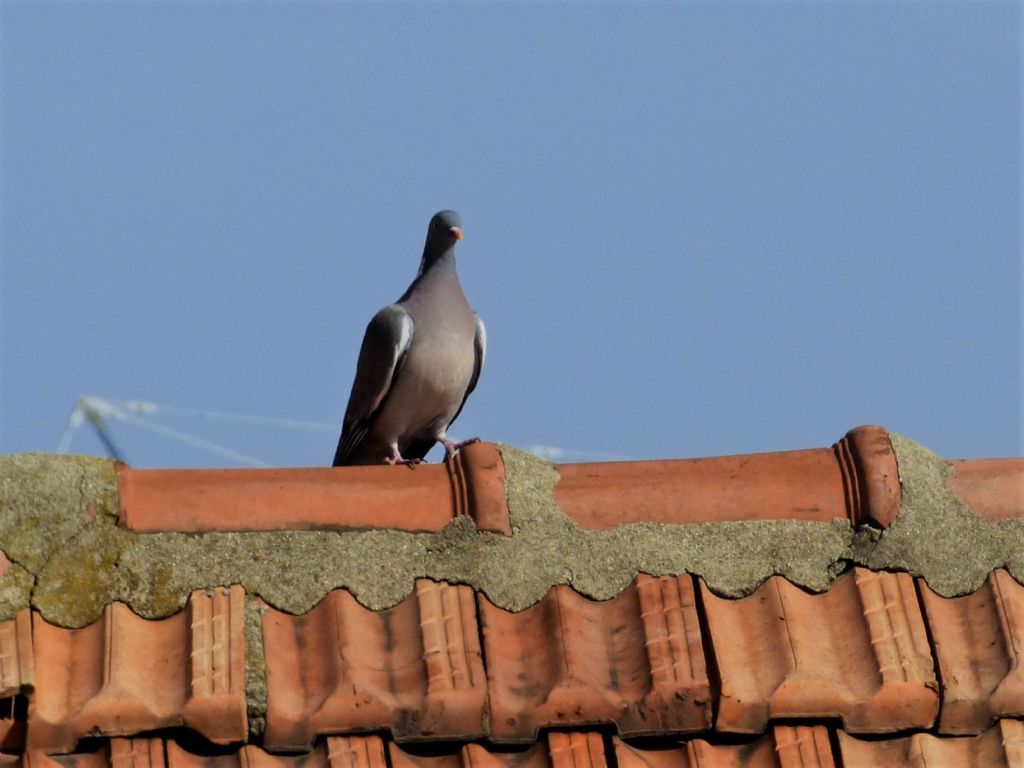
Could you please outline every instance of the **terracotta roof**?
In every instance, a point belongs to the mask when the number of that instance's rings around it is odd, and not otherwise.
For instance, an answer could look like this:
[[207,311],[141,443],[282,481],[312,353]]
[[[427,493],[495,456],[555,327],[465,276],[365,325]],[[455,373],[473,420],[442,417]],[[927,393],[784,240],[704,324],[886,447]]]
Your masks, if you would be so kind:
[[723,458],[551,466],[506,448],[477,444],[446,465],[292,470],[137,470],[88,459],[36,456],[0,460],[0,674],[0,763],[75,766],[297,765],[354,768],[681,768],[689,766],[1024,766],[1024,459],[946,462],[904,438],[870,427],[856,429],[830,448]]
[[20,756],[0,755],[0,764],[33,766],[40,768],[101,768],[127,766],[134,768],[469,768],[482,766],[492,768],[662,768],[862,768],[937,766],[944,768],[1015,768],[1024,762],[1024,722],[1005,719],[978,736],[942,738],[920,732],[879,741],[854,737],[826,725],[773,725],[768,732],[746,743],[716,744],[697,737],[671,747],[645,748],[631,745],[616,737],[592,731],[550,732],[524,752],[496,751],[485,744],[472,743],[448,747],[438,754],[423,756],[377,736],[329,736],[305,754],[272,754],[252,744],[214,755],[194,753],[167,738],[114,738],[90,751],[54,756],[32,749]]

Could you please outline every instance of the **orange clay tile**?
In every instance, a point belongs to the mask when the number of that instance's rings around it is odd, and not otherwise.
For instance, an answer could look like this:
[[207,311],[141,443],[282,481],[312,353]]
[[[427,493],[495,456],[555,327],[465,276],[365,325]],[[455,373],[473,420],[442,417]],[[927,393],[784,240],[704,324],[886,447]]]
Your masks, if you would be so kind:
[[25,746],[25,733],[27,724],[24,718],[19,716],[17,709],[17,699],[13,697],[0,699],[0,753],[7,752],[15,753],[23,751]]
[[213,756],[193,754],[171,741],[166,742],[167,768],[386,768],[383,743],[379,737],[356,737],[348,738],[330,737],[307,753],[281,755],[273,754],[253,745],[247,745],[230,753]]
[[968,596],[952,599],[939,598],[921,579],[918,584],[935,648],[942,688],[942,704],[938,725],[939,732],[946,734],[969,734],[982,732],[995,718],[1024,715],[1024,588],[1003,569],[992,573],[981,588]]
[[[293,469],[139,470],[119,465],[122,524],[135,531],[171,531],[400,528],[405,530],[438,531],[458,515],[471,514],[479,529],[510,534],[503,461],[495,444],[467,445],[452,461],[436,465]],[[599,529],[637,521],[679,523],[725,520],[786,519],[827,521],[841,518],[887,526],[898,512],[900,499],[896,462],[886,430],[870,426],[853,429],[832,448],[699,459],[562,465],[554,497],[565,513],[583,527]]]
[[[254,745],[246,745],[229,752],[201,755],[190,752],[173,741],[159,738],[112,738],[95,751],[48,757],[43,751],[31,750],[24,754],[21,761],[25,768],[386,768],[384,745],[379,736],[363,737],[329,737],[306,754],[274,755]],[[5,763],[0,754],[0,765],[17,765],[17,760]]]
[[[112,768],[113,764],[108,749],[96,751],[57,756],[48,756],[43,752],[35,750],[28,751],[15,758],[9,765],[24,768]],[[144,768],[141,763],[138,768]]]
[[[164,740],[156,738],[116,738],[109,741],[107,747],[108,764],[113,768],[166,768],[167,759]],[[95,757],[104,757],[103,752],[98,750]]]
[[1024,517],[1024,457],[1003,459],[980,459],[953,461],[949,462],[953,472],[946,480],[947,486],[979,514],[993,521]]
[[1021,768],[1024,764],[1024,722],[1013,720],[1004,720],[977,737],[944,737],[921,733],[882,740],[869,740],[857,738],[840,731],[838,737],[843,768]]
[[853,429],[832,448],[683,460],[574,464],[559,466],[560,480],[555,490],[555,501],[578,525],[590,529],[604,529],[631,522],[679,523],[769,519],[788,519],[829,522],[834,519],[849,519],[856,525],[866,521],[887,527],[899,511],[900,493],[896,463],[887,432],[882,427],[869,426]]
[[607,762],[604,750],[603,740],[599,734],[591,732],[553,732],[548,735],[548,752],[552,768],[607,768]]
[[761,733],[771,718],[841,718],[847,730],[859,733],[887,733],[905,729],[931,727],[938,710],[937,686],[925,628],[912,579],[908,574],[879,573],[859,568],[840,577],[827,593],[813,596],[779,577],[772,577],[747,598],[732,601],[714,596],[702,582],[701,589],[713,651],[721,679],[721,694],[716,727],[724,732]]
[[0,623],[0,751],[19,751],[24,748],[26,724],[24,708],[24,695],[32,690],[34,683],[34,658],[31,637],[31,627],[32,617],[29,609],[23,609],[17,613],[14,619]]
[[2,549],[0,549],[0,578],[2,578],[7,572],[12,564]]
[[487,443],[475,443],[466,446],[454,455],[448,470],[453,499],[453,515],[470,515],[480,530],[512,535],[505,489],[506,476],[503,459],[496,445]]
[[48,752],[69,752],[85,735],[132,735],[159,728],[186,725],[217,744],[243,741],[248,733],[245,692],[244,593],[240,587],[193,592],[188,609],[159,622],[142,619],[121,603],[108,605],[99,621],[82,629],[70,630],[48,624],[35,615],[33,622],[36,688],[29,709],[28,748]]
[[32,617],[30,609],[21,609],[13,619],[0,623],[0,697],[10,697],[34,686],[34,666],[32,640]]
[[547,743],[541,742],[524,751],[494,752],[479,744],[465,744],[456,750],[446,754],[426,756],[417,755],[405,751],[393,743],[389,744],[388,752],[391,768],[605,768],[603,742],[600,735],[592,733],[553,733],[548,736]]
[[98,750],[54,757],[32,749],[19,760],[15,756],[0,755],[0,765],[22,765],[40,768],[607,768],[602,737],[594,732],[551,733],[544,741],[523,752],[491,751],[479,744],[464,744],[438,755],[424,756],[408,752],[376,735],[341,737],[327,737],[307,752],[295,754],[273,754],[253,745],[246,745],[232,751],[202,755],[192,753],[171,740],[155,738],[111,739]]
[[711,693],[706,670],[692,579],[686,576],[679,578],[658,578],[642,575],[617,598],[602,603],[588,600],[564,585],[555,587],[537,604],[517,614],[493,606],[482,594],[478,598],[487,664],[492,739],[496,741],[533,741],[539,727],[613,723],[623,735],[694,732],[711,728]]
[[480,443],[467,446],[450,462],[412,467],[379,466],[332,468],[278,469],[141,470],[118,465],[122,525],[139,532],[168,531],[196,532],[234,530],[335,529],[395,528],[419,531],[438,531],[458,515],[471,514],[481,529],[511,534],[504,492],[504,465],[496,445]]
[[350,737],[329,737],[323,742],[327,765],[331,768],[388,768],[384,745],[380,737],[374,736],[352,736]]
[[747,744],[714,745],[701,739],[691,739],[677,748],[656,750],[638,749],[628,745],[619,739],[614,739],[618,768],[836,768],[827,727],[819,725],[811,726],[776,726],[770,729],[769,734]]
[[[166,741],[166,768],[387,768],[384,743],[379,736],[355,736],[351,737],[328,737],[307,752],[294,754],[273,754],[253,745],[246,745],[232,752],[212,756],[193,754],[172,741]],[[128,765],[123,768],[158,768],[155,762],[151,767],[145,764]],[[110,768],[122,768],[113,760]],[[160,740],[153,739],[155,743],[160,744]],[[112,739],[111,746],[117,741]]]
[[269,749],[293,749],[308,746],[318,734],[390,729],[397,738],[469,739],[483,735],[486,689],[472,589],[423,579],[416,582],[416,592],[391,609],[375,612],[360,606],[348,591],[335,590],[304,616],[293,616],[267,608],[262,621],[267,669],[267,714],[264,740]]
[[[393,528],[415,531],[438,531],[458,515],[471,515],[480,530],[510,534],[503,459],[495,444],[478,443],[466,447],[450,461],[437,465],[288,469],[138,470],[119,465],[121,524],[136,531],[176,531]],[[836,519],[887,527],[899,513],[901,494],[896,460],[885,428],[863,425],[852,430],[831,448],[683,460],[573,464],[560,465],[554,500],[581,527],[600,530],[631,522],[683,523],[738,520],[789,519],[827,522]],[[1024,516],[1024,459],[956,461],[949,485],[990,520]]]

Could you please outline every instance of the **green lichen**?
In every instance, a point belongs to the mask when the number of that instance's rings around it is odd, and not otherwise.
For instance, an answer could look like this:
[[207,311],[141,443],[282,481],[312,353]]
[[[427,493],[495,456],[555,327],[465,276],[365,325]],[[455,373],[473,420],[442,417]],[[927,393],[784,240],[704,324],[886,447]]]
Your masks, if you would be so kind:
[[30,605],[32,590],[35,583],[35,578],[28,570],[16,564],[12,564],[4,576],[0,578],[0,619],[12,619],[18,611]]
[[35,573],[84,528],[94,525],[113,525],[118,509],[117,480],[113,462],[97,458],[74,456],[57,457],[46,454],[25,454],[0,457],[0,534],[4,550],[10,560]]

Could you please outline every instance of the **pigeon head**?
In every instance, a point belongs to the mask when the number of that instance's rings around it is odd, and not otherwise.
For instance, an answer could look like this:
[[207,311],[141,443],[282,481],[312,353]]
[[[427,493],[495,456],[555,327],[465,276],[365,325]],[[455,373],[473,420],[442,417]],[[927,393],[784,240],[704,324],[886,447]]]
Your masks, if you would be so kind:
[[[454,210],[444,210],[435,214],[431,219],[428,228],[427,236],[420,268],[420,275],[426,269],[441,261],[443,257],[453,254],[455,243],[462,239],[461,218]],[[446,258],[443,263],[454,263],[453,258]]]
[[457,241],[463,239],[461,218],[457,212],[450,210],[444,210],[435,214],[431,219],[428,230],[427,243],[429,247],[432,243],[439,247],[442,252],[452,247]]

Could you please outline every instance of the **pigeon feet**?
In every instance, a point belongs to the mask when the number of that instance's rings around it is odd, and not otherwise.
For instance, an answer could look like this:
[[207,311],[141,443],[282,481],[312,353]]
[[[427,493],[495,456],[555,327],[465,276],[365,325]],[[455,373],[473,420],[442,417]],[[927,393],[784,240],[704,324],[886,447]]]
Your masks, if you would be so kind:
[[423,462],[423,460],[418,458],[410,459],[406,459],[402,457],[396,445],[391,445],[391,456],[384,458],[384,463],[394,466],[399,465],[404,465],[413,467]]
[[456,452],[467,445],[480,442],[480,438],[478,437],[471,438],[457,443],[444,436],[441,441],[445,448],[445,460],[450,459],[454,454]]

